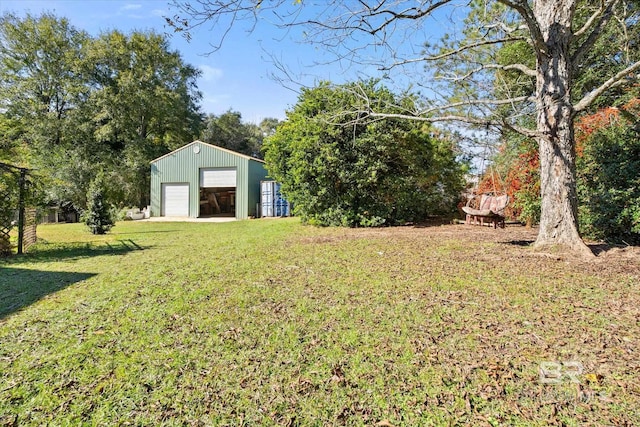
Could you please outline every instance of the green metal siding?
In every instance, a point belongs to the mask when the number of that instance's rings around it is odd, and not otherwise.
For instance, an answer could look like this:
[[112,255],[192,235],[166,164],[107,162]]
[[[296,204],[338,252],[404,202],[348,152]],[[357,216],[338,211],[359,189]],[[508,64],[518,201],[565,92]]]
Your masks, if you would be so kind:
[[268,175],[267,171],[263,163],[255,161],[249,161],[249,181],[251,184],[248,189],[248,197],[249,215],[253,216],[257,216],[256,208],[260,201],[261,194],[260,187],[260,182],[264,180]]
[[[256,204],[259,200],[259,192],[260,180],[266,176],[266,170],[263,162],[223,149],[198,141],[194,142],[151,162],[151,216],[160,216],[161,210],[161,183],[184,182],[189,183],[189,217],[195,217],[199,215],[200,168],[222,168],[235,167],[237,172],[236,195],[236,218],[245,219],[251,215],[255,215]],[[196,145],[200,150],[198,154],[193,151]]]

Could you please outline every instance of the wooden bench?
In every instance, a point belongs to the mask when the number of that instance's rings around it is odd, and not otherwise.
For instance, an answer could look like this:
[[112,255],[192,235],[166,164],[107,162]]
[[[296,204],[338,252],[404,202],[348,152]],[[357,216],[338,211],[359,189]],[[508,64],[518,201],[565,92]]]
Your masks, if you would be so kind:
[[466,224],[482,225],[486,222],[489,223],[493,223],[494,227],[500,226],[501,228],[505,228],[505,215],[504,211],[508,203],[509,199],[508,195],[497,196],[486,194],[482,194],[477,202],[478,196],[472,198],[468,204],[462,208],[466,215]]

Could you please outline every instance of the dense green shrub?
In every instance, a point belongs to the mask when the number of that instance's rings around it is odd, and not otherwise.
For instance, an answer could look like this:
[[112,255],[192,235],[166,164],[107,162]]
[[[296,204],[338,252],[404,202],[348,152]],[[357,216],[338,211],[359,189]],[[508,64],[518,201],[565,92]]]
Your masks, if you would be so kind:
[[450,213],[455,210],[457,201],[464,184],[463,175],[466,169],[456,160],[455,145],[451,140],[435,137],[435,130],[427,124],[405,119],[387,118],[381,120],[363,119],[362,100],[376,104],[376,110],[391,114],[405,112],[398,106],[410,101],[406,98],[398,97],[373,82],[336,86],[325,84],[303,91],[296,106],[287,113],[287,119],[265,143],[265,158],[270,176],[282,183],[282,192],[295,207],[295,213],[308,223],[319,225],[346,226],[377,226],[424,220],[429,215]]
[[581,230],[586,237],[601,239],[613,242],[625,242],[631,244],[640,244],[640,134],[637,127],[625,120],[618,120],[610,126],[601,128],[589,136],[584,145],[584,152],[578,158],[578,174],[579,214]]

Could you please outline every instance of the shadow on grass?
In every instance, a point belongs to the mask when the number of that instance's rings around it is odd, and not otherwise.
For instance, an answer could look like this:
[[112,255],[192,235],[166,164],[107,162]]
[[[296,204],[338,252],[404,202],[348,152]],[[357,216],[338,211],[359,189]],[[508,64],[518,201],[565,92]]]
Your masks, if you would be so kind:
[[536,241],[534,240],[510,240],[512,241],[501,242],[503,243],[516,246],[527,247],[531,246]]
[[52,262],[64,260],[73,260],[97,256],[114,255],[121,255],[129,252],[145,250],[150,248],[150,246],[143,247],[139,245],[134,241],[130,239],[123,239],[111,242],[71,242],[51,244],[44,242],[40,242],[29,250],[24,256],[11,258],[6,265],[9,266],[14,263],[18,263],[22,264],[29,263]]
[[[595,243],[591,244],[587,244],[587,245],[594,255],[599,256],[614,249],[618,249],[628,247],[637,246],[639,245],[624,245],[601,243]],[[510,245],[525,247],[529,247],[533,245],[535,241],[533,240],[513,240],[509,241],[501,242]]]
[[128,235],[147,234],[169,233],[179,232],[180,230],[174,229],[176,230],[165,230],[143,231],[121,232],[112,232],[109,234],[120,236]]
[[55,272],[7,267],[2,267],[0,270],[0,320],[9,315],[39,300],[49,294],[54,293],[73,284],[87,279],[97,275],[93,273],[71,272]]
[[587,245],[596,256],[599,256],[608,252],[615,250],[619,250],[629,248],[635,248],[640,247],[640,244],[636,244],[632,243],[627,245],[611,243],[599,243],[595,244],[589,244]]
[[437,227],[445,225],[448,225],[452,223],[452,218],[448,217],[433,216],[422,221],[415,223],[409,223],[405,225],[412,226],[416,228],[422,228]]

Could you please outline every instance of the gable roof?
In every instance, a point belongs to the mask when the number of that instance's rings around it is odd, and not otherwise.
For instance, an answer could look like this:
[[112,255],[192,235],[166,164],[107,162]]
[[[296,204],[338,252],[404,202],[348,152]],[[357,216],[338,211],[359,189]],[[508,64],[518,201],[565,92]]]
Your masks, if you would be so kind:
[[150,163],[153,163],[174,154],[179,151],[186,149],[196,144],[201,144],[208,147],[218,150],[243,158],[265,164],[265,161],[260,159],[256,158],[240,153],[221,147],[198,140],[192,142],[181,147],[166,154],[151,161]]

